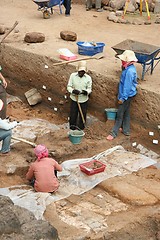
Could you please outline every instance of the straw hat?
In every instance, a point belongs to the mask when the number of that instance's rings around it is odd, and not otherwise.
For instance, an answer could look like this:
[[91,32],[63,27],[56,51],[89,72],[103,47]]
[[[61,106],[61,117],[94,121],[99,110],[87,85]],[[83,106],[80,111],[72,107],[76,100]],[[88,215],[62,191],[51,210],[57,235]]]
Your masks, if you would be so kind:
[[87,65],[86,61],[80,61],[78,64],[77,70],[79,71],[83,71],[87,72]]
[[130,62],[134,61],[132,62],[137,62],[138,60],[135,55],[135,53],[131,50],[125,50],[121,55],[117,55],[117,57],[121,59],[123,61]]
[[0,98],[0,112],[2,110],[3,106],[4,105],[2,100]]

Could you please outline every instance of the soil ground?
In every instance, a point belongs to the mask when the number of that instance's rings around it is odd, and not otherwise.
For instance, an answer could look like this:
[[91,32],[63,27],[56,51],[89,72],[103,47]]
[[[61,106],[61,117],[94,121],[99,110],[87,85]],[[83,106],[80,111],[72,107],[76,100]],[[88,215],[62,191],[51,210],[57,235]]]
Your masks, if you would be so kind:
[[[114,58],[115,52],[110,48],[114,45],[126,39],[133,39],[133,40],[160,46],[160,40],[159,36],[160,26],[153,23],[150,25],[133,25],[117,24],[112,22],[108,22],[107,18],[108,12],[97,13],[94,9],[88,12],[85,11],[85,5],[72,4],[71,16],[67,17],[57,14],[57,9],[50,19],[43,19],[42,13],[37,11],[36,5],[33,1],[15,0],[4,0],[1,4],[1,16],[0,23],[6,27],[11,27],[16,20],[19,22],[18,27],[19,32],[15,33],[11,33],[5,41],[6,46],[7,45],[37,54],[47,56],[59,61],[58,49],[64,47],[70,49],[72,52],[77,53],[77,47],[75,42],[67,42],[60,39],[59,34],[61,30],[68,30],[76,32],[79,41],[95,41],[104,42],[106,46],[104,51],[105,55],[105,59],[88,61],[88,68],[96,72],[98,77],[98,73],[115,77],[120,69],[120,62]],[[159,196],[152,193],[158,200],[138,205],[133,201],[131,191],[127,199],[119,193],[117,193],[113,187],[114,181],[118,182],[121,186],[131,178],[136,175],[135,185],[140,181],[154,180],[157,185],[160,179],[160,170],[155,168],[151,168],[142,170],[135,174],[123,179],[115,178],[105,184],[110,184],[110,187],[100,185],[82,196],[72,196],[65,200],[50,205],[47,209],[45,215],[46,219],[57,228],[62,240],[81,239],[151,239],[156,239],[156,234],[158,234],[158,229],[154,229],[155,223],[159,206]],[[139,143],[148,149],[160,154],[160,149],[158,145],[152,143],[152,138],[148,138],[148,132],[153,130],[141,126],[135,123],[131,125],[132,133],[128,139],[122,133],[112,142],[107,142],[105,138],[113,125],[113,121],[104,121],[106,120],[93,123],[85,129],[85,137],[80,145],[74,146],[69,142],[66,129],[37,138],[36,143],[43,143],[54,150],[56,159],[60,162],[73,158],[90,157],[111,147],[117,145],[121,145],[126,149],[130,151],[139,151],[132,146],[133,141]],[[24,143],[18,143],[13,146],[10,156],[1,157],[1,168],[0,187],[8,187],[15,184],[21,184],[26,183],[25,176],[29,163],[33,158],[33,147]],[[31,107],[24,101],[23,103],[17,102],[10,103],[7,110],[10,117],[19,121],[26,119],[39,118],[45,119],[53,123],[58,124],[67,123],[67,118],[41,104]],[[82,226],[75,223],[69,224],[77,214],[71,209],[82,209],[85,203],[85,210],[79,220],[80,222],[84,223],[93,216],[98,221],[96,213],[107,220],[108,227],[102,224],[104,228],[96,233],[93,226],[92,231],[87,235]],[[145,81],[140,81],[141,88],[160,95],[160,63],[154,70],[153,75],[145,74]],[[25,33],[33,31],[42,32],[46,37],[46,41],[41,44],[27,44],[23,42]],[[25,90],[16,85],[13,80],[7,78],[9,83],[8,89],[10,94],[13,93],[17,96],[22,96]],[[14,175],[6,175],[7,166],[13,163],[17,165],[17,170]],[[88,205],[90,210],[93,205],[97,209],[88,213],[87,208]],[[138,72],[140,77],[142,69],[138,63],[137,66]],[[155,132],[155,138],[159,140],[158,128]],[[104,238],[104,234],[113,234],[111,238]],[[65,212],[64,216],[70,220],[64,221],[62,212]],[[149,191],[142,187],[144,191],[142,195]],[[149,217],[153,220],[154,224],[148,221]],[[109,213],[104,213],[107,207]],[[128,188],[124,186],[125,193]],[[96,197],[103,195],[102,199]]]

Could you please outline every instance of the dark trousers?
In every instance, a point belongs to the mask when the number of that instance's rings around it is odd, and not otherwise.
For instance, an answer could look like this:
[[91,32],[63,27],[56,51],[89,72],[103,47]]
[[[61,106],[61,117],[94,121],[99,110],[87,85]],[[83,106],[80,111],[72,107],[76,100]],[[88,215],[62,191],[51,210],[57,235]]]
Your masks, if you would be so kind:
[[121,128],[122,126],[123,132],[125,135],[129,135],[130,133],[130,104],[133,97],[131,97],[129,98],[121,104],[119,105],[116,119],[115,124],[111,132],[111,134],[114,138],[115,137],[118,135],[119,128]]
[[68,15],[70,15],[71,4],[71,0],[64,0],[63,4],[66,10],[65,9],[65,14]]
[[[75,129],[79,129],[83,130],[85,127],[81,116],[77,102],[76,102],[72,100],[71,99],[70,112],[70,119],[69,121],[70,129],[75,130]],[[80,104],[84,118],[85,122],[86,120],[87,110],[88,102],[89,101],[82,103],[80,103]]]

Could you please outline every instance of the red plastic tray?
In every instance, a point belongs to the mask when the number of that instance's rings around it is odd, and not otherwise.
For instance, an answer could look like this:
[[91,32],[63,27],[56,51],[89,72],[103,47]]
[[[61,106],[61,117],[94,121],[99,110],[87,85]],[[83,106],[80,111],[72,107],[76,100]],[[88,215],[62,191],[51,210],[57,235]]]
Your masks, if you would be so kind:
[[101,162],[97,160],[92,160],[89,162],[87,162],[79,165],[81,171],[87,174],[88,175],[93,175],[104,171],[106,167],[106,165]]
[[68,61],[77,59],[77,56],[75,55],[70,57],[62,55],[60,55],[60,59],[67,60]]

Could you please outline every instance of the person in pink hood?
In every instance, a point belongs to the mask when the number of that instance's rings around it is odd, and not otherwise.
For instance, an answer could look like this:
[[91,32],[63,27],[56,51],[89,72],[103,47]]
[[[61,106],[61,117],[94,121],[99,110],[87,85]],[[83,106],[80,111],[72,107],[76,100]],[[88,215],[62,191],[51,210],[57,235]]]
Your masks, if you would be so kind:
[[26,175],[26,179],[34,182],[34,187],[37,192],[49,192],[51,193],[57,191],[57,190],[59,186],[59,182],[56,176],[56,171],[62,171],[62,167],[52,158],[48,157],[48,149],[43,145],[37,145],[34,150],[35,154],[37,158],[35,162],[31,164],[28,171]]

